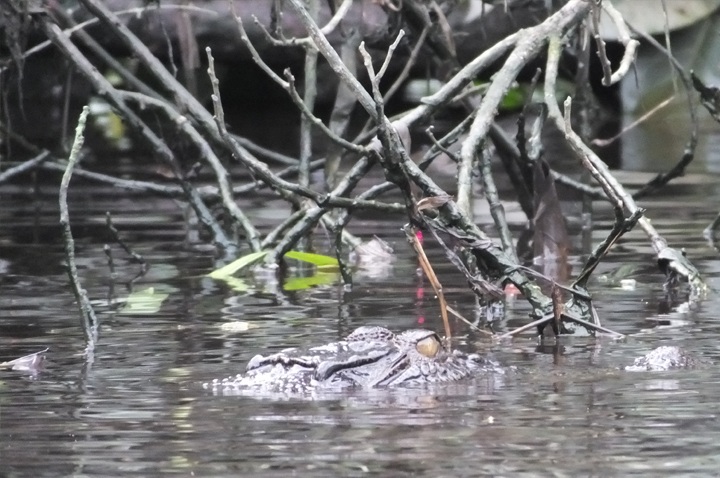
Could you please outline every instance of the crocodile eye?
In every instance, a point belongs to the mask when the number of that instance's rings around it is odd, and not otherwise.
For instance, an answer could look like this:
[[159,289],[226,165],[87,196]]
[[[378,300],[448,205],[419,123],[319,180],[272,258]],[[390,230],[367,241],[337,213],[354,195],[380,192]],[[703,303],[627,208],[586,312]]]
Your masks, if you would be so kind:
[[436,336],[432,335],[417,342],[416,347],[417,351],[424,356],[429,358],[433,358],[437,353],[440,347],[440,343]]

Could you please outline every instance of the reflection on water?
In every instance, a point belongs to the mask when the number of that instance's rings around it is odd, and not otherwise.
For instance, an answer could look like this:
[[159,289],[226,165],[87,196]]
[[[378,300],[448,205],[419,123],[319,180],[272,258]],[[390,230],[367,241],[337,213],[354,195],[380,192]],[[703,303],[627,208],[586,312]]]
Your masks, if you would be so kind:
[[[720,324],[714,319],[719,306],[716,293],[704,301],[690,304],[662,292],[662,278],[654,269],[651,249],[639,231],[624,238],[597,273],[606,273],[624,264],[635,264],[633,288],[610,282],[592,284],[603,325],[630,335],[624,340],[577,338],[541,346],[529,335],[499,345],[455,322],[460,349],[491,355],[507,368],[507,373],[427,389],[358,391],[317,400],[273,400],[216,395],[202,388],[202,382],[239,372],[254,354],[338,340],[359,325],[384,325],[397,330],[420,325],[441,330],[437,306],[427,282],[416,274],[416,264],[397,224],[365,218],[355,225],[369,238],[375,233],[394,244],[399,257],[388,274],[359,275],[353,292],[344,293],[333,285],[321,285],[309,290],[283,290],[266,277],[244,277],[246,289],[238,290],[203,276],[218,265],[213,251],[190,239],[175,203],[147,199],[119,202],[90,189],[76,196],[71,206],[81,274],[102,319],[101,339],[92,363],[85,363],[79,321],[64,272],[53,195],[31,207],[22,194],[6,200],[0,218],[0,362],[50,347],[45,371],[35,375],[14,371],[0,371],[0,476],[155,476],[171,473],[181,476],[435,476],[653,476],[686,473],[715,474],[720,462],[716,444],[720,441],[720,381],[714,368],[669,373],[627,373],[620,368],[662,343],[678,345],[720,364]],[[683,246],[717,291],[720,269],[716,252],[704,244],[699,233],[713,215],[718,194],[698,187],[672,210],[659,199],[646,203],[655,224],[672,244]],[[115,252],[116,275],[113,290],[102,247],[106,239],[102,224],[105,210],[122,212],[121,232],[153,266],[131,287],[153,303],[151,308],[127,310],[128,283],[139,270],[118,248]],[[428,243],[428,254],[445,286],[449,303],[467,317],[473,317],[473,300],[460,276],[444,264],[443,253]],[[528,308],[519,300],[507,304],[502,330],[526,321]],[[601,209],[593,239],[598,242],[611,225],[610,210]],[[167,295],[159,304],[151,300]]]

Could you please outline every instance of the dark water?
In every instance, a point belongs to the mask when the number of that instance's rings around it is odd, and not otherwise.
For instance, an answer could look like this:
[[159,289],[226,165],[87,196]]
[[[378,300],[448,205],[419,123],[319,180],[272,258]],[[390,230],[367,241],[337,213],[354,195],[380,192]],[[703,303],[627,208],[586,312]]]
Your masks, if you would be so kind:
[[[354,291],[342,294],[336,283],[286,291],[266,275],[246,276],[234,288],[204,276],[220,263],[215,252],[183,227],[181,208],[176,203],[79,183],[70,196],[79,270],[103,324],[93,361],[86,361],[78,314],[65,276],[57,220],[56,189],[50,184],[33,196],[29,187],[4,187],[0,215],[0,362],[49,347],[47,368],[38,374],[0,370],[0,477],[88,476],[458,476],[652,476],[690,474],[715,476],[720,465],[720,376],[715,368],[667,373],[628,373],[619,368],[660,344],[676,344],[720,364],[720,302],[716,292],[691,303],[683,293],[673,298],[664,293],[650,247],[640,230],[627,235],[600,268],[602,274],[623,265],[636,265],[634,288],[593,282],[596,303],[604,325],[629,335],[626,339],[574,338],[541,344],[530,334],[500,345],[454,321],[459,348],[491,355],[508,368],[506,373],[435,389],[361,392],[326,400],[266,400],[233,396],[217,396],[201,387],[203,382],[242,371],[247,360],[258,352],[335,341],[357,326],[377,324],[400,329],[419,325],[442,331],[437,304],[395,221],[364,216],[352,226],[365,239],[376,233],[395,244],[398,258],[386,275],[358,275]],[[718,289],[719,254],[701,238],[701,232],[714,214],[720,191],[706,182],[671,187],[665,195],[645,203],[656,226],[673,245],[684,248],[712,286]],[[167,294],[158,308],[127,310],[128,284],[140,269],[113,243],[116,278],[111,277],[102,247],[110,239],[104,228],[104,211],[112,211],[123,237],[151,262],[150,271],[131,286],[156,300]],[[443,264],[440,250],[427,246],[454,307],[473,319],[473,301],[458,273]],[[500,331],[525,323],[528,309],[522,301],[506,303],[506,320],[497,325]],[[609,210],[598,206],[593,239],[596,244],[611,227]],[[271,207],[253,209],[256,221],[268,225],[280,214]]]

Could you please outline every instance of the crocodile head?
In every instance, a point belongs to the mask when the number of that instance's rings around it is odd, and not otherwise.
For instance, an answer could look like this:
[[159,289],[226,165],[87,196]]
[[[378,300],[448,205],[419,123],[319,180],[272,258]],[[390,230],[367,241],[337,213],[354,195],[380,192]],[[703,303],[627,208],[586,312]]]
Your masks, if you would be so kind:
[[296,394],[319,391],[333,391],[356,387],[373,388],[408,386],[459,380],[487,367],[488,363],[477,355],[448,350],[438,336],[432,331],[418,329],[408,330],[396,335],[383,327],[360,327],[350,334],[344,340],[304,350],[290,349],[268,356],[258,355],[251,359],[244,374],[209,383],[206,387],[227,391],[245,391],[251,394],[253,390],[261,392]]

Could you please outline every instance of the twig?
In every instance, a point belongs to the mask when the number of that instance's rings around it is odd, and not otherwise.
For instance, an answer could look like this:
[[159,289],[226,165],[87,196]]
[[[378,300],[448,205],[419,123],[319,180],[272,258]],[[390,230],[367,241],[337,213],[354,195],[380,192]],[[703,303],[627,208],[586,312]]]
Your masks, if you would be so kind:
[[[304,70],[304,85],[302,102],[309,112],[313,112],[317,95],[317,67],[318,53],[313,44],[309,43],[303,46],[305,51]],[[312,128],[314,115],[307,115],[303,114],[301,117],[300,128],[300,152],[299,159],[300,163],[298,179],[299,184],[306,187],[310,186],[310,173],[309,166],[312,154]],[[320,6],[320,0],[307,0],[308,8],[312,17],[316,19],[318,15]],[[290,72],[288,68],[286,75],[292,85]]]
[[606,11],[618,30],[618,36],[625,48],[625,50],[618,69],[608,78],[603,78],[602,82],[604,86],[609,86],[618,82],[626,75],[635,59],[637,48],[640,46],[638,41],[630,37],[630,33],[626,24],[620,12],[615,9],[610,0],[603,0],[602,4],[602,8]]
[[204,131],[219,144],[223,143],[211,114],[205,109],[199,101],[188,92],[185,88],[164,66],[160,61],[140,39],[130,31],[128,27],[100,0],[81,0],[87,9],[102,21],[109,30],[117,34],[122,42],[147,69],[150,74],[157,79],[159,84],[169,93],[180,111],[187,111],[201,126]]
[[[232,219],[242,227],[245,232],[247,240],[254,252],[260,251],[260,234],[234,200],[233,195],[233,190],[228,172],[207,142],[184,116],[180,115],[175,109],[163,101],[159,101],[139,93],[127,92],[118,92],[125,98],[141,104],[149,104],[163,112],[173,124],[181,130],[184,135],[192,141],[198,149],[200,155],[211,167],[216,177],[223,206]],[[209,55],[209,69],[214,69],[214,63]]]
[[313,41],[321,54],[327,59],[330,66],[342,81],[346,82],[351,89],[362,106],[372,117],[376,118],[375,104],[370,96],[357,79],[350,74],[335,50],[321,31],[308,12],[305,8],[302,0],[289,0],[289,2],[308,31],[309,36]]
[[623,337],[624,335],[604,327],[597,324],[592,323],[583,319],[570,314],[563,314],[563,318],[567,320],[573,321],[579,324],[588,329],[613,335],[620,337]]
[[[250,52],[254,62],[274,81],[288,93],[293,101],[300,110],[303,116],[301,121],[308,121],[320,128],[327,137],[344,148],[361,154],[365,152],[364,148],[358,146],[345,140],[326,127],[322,120],[313,115],[312,110],[312,105],[301,98],[295,87],[295,79],[290,70],[286,69],[284,74],[288,81],[286,81],[279,77],[264,61],[250,40],[245,30],[242,18],[235,11],[233,2],[231,6],[241,39]],[[306,56],[315,57],[316,62],[317,50],[312,46],[306,46]],[[308,81],[312,82],[314,74],[305,78],[306,84],[306,93],[307,95]],[[306,186],[301,179],[300,184]],[[206,50],[210,56],[209,47]],[[310,53],[311,49],[315,53]]]
[[467,325],[472,328],[478,332],[485,334],[485,335],[494,336],[495,334],[491,331],[486,330],[479,327],[467,319],[463,316],[456,310],[448,305],[446,307],[447,311],[462,321]]
[[620,237],[631,230],[635,225],[644,212],[644,209],[638,208],[630,217],[626,219],[623,214],[621,207],[615,207],[615,222],[613,228],[604,241],[596,247],[587,260],[583,269],[571,286],[573,288],[586,288],[586,284],[591,274],[609,250]]
[[0,174],[0,184],[4,183],[13,177],[24,172],[35,168],[40,165],[48,159],[50,155],[50,151],[42,151],[35,157],[16,166],[9,168]]
[[334,243],[335,253],[338,264],[339,271],[344,283],[343,287],[346,292],[352,290],[353,283],[352,272],[350,268],[343,252],[343,225],[336,222],[334,225],[334,230],[331,229],[335,238]]
[[233,134],[231,136],[239,145],[260,156],[277,163],[287,166],[297,166],[298,162],[298,159],[271,150],[258,145],[246,138]]
[[600,34],[600,17],[602,12],[599,4],[594,1],[590,3],[592,11],[591,13],[593,29],[593,34],[597,47],[597,54],[599,58],[603,73],[603,77],[602,81],[603,85],[607,86],[611,85],[612,69],[606,52],[605,43]]
[[[164,99],[159,94],[139,79],[114,57],[89,34],[83,29],[76,30],[76,37],[91,51],[101,60],[114,71],[131,87],[141,93],[159,100]],[[57,6],[51,10],[55,14],[60,16],[66,22],[72,26],[77,26],[77,24],[71,15],[63,7]]]
[[668,55],[668,59],[678,72],[679,76],[685,87],[689,113],[691,122],[691,131],[690,138],[680,159],[667,173],[659,174],[633,195],[634,200],[647,196],[668,183],[673,179],[683,175],[687,166],[693,161],[698,141],[698,133],[699,127],[697,115],[697,105],[692,96],[693,87],[690,76],[684,69],[680,63],[656,40],[649,35],[632,29],[637,33],[652,46]]
[[408,242],[410,242],[418,257],[420,265],[428,278],[438,298],[440,305],[441,313],[445,330],[445,335],[448,340],[452,337],[449,321],[447,314],[447,304],[445,300],[442,285],[435,274],[433,269],[428,259],[420,242],[417,237],[417,230],[411,227],[404,228]]
[[[375,81],[379,84],[384,76],[386,72],[395,51],[400,42],[406,33],[401,29],[398,34],[394,42],[390,46],[384,61],[380,69],[377,73],[375,77]],[[384,102],[386,100],[383,98]]]
[[[328,127],[334,134],[341,137],[345,136],[351,121],[353,111],[357,102],[353,93],[348,85],[343,82],[339,82],[331,115],[329,120]],[[342,44],[340,50],[342,61],[352,76],[357,76],[358,58],[357,50],[362,40],[362,32],[357,29],[353,29]],[[335,188],[339,174],[340,164],[344,150],[336,144],[331,144],[328,150],[324,169],[325,177],[325,189],[329,191]],[[355,139],[354,143],[360,142]]]
[[520,152],[517,145],[513,143],[503,129],[494,122],[489,131],[489,136],[497,151],[506,173],[517,195],[518,202],[522,210],[528,219],[532,219],[534,213],[533,198],[528,185],[532,183],[525,176],[522,170],[520,170],[522,161]]
[[299,108],[303,114],[303,118],[317,127],[332,141],[336,143],[341,147],[359,154],[366,154],[368,149],[350,142],[339,136],[329,129],[320,118],[313,115],[308,105],[299,95],[295,87],[295,79],[289,69],[286,69],[284,74],[288,81],[284,83],[288,92],[295,103]]
[[585,14],[589,7],[588,3],[572,0],[565,5],[561,11],[565,15],[554,15],[536,27],[524,30],[514,49],[490,85],[478,108],[477,114],[466,139],[463,143],[461,149],[462,160],[458,170],[458,205],[463,212],[471,215],[471,208],[472,182],[471,177],[476,156],[493,122],[498,106],[522,68],[534,57],[539,53],[550,35],[554,34],[559,35],[579,21]]
[[582,193],[583,194],[588,196],[593,199],[607,199],[601,188],[593,187],[576,180],[570,177],[552,170],[551,169],[551,174],[555,182],[563,185]]
[[484,278],[473,275],[468,269],[465,264],[455,252],[449,248],[436,231],[436,229],[442,230],[434,219],[425,219],[429,230],[438,244],[440,245],[449,261],[460,271],[462,272],[475,295],[484,301],[498,300],[504,297],[504,293],[501,289]]
[[433,133],[434,127],[433,125],[430,125],[425,131],[427,135],[430,139],[434,147],[438,150],[444,153],[452,160],[456,163],[460,163],[460,158],[456,153],[452,152],[440,142],[436,138]]
[[[299,46],[306,47],[313,44],[313,40],[309,37],[297,38],[288,38],[284,37],[280,28],[280,22],[276,21],[271,21],[271,30],[274,30],[272,35],[262,22],[253,14],[253,21],[264,34],[266,38],[272,45],[284,47],[291,46]],[[337,10],[334,15],[326,25],[320,29],[323,35],[328,35],[332,33],[346,15],[352,6],[353,0],[343,0],[343,2]],[[231,9],[235,7],[231,4]],[[314,13],[313,17],[318,16]]]
[[420,51],[424,44],[430,28],[426,26],[422,31],[415,45],[411,51],[407,61],[403,69],[400,74],[383,96],[383,100],[387,103],[404,83],[408,76],[412,68],[415,64],[419,55]]
[[[111,185],[115,187],[133,191],[147,192],[180,200],[185,199],[185,194],[180,186],[172,185],[164,185],[146,181],[130,180],[111,176],[82,169],[74,168],[74,176]],[[218,199],[217,187],[204,187],[197,190],[204,199]],[[40,169],[51,171],[61,172],[65,170],[65,166],[54,162],[46,162],[40,166]]]
[[72,170],[77,160],[84,141],[83,134],[89,112],[89,107],[85,106],[79,118],[75,138],[68,161],[67,167],[61,181],[59,193],[60,220],[65,248],[65,252],[68,268],[68,274],[73,292],[81,314],[81,321],[86,341],[86,354],[92,355],[98,336],[98,320],[86,292],[81,286],[75,261],[74,242],[71,231],[67,200],[68,189],[72,174]]
[[501,340],[506,339],[530,329],[534,327],[539,327],[554,319],[554,314],[547,314],[542,317],[536,320],[517,328],[510,331],[497,337],[497,340]]
[[480,156],[480,170],[486,197],[495,226],[500,238],[500,242],[505,253],[509,255],[518,263],[517,254],[513,242],[512,235],[509,229],[505,214],[505,211],[501,201],[492,175],[491,164],[492,153],[489,146],[484,148]]
[[129,255],[138,263],[141,264],[144,270],[147,266],[147,262],[141,255],[136,252],[124,241],[120,237],[119,232],[112,222],[112,217],[109,211],[106,214],[106,223],[107,227],[113,238],[123,249]]
[[[669,65],[672,69],[673,64],[671,58],[673,57],[672,53],[670,37],[669,17],[668,13],[667,4],[665,0],[661,0],[663,10],[664,22],[664,28],[665,44],[668,54],[669,60],[668,58]],[[675,72],[672,75],[673,89],[676,93],[678,89],[677,81]]]
[[262,243],[262,248],[263,250],[277,243],[280,238],[291,228],[301,220],[306,215],[306,210],[302,209],[296,211],[289,216],[271,231],[265,238]]
[[[633,198],[626,192],[622,186],[612,175],[603,161],[586,145],[582,141],[571,128],[559,109],[555,95],[555,87],[561,48],[561,42],[558,36],[553,35],[550,39],[548,50],[545,84],[545,102],[548,108],[548,115],[565,135],[567,141],[576,154],[582,159],[584,164],[590,165],[591,173],[599,180],[601,185],[613,204],[623,207],[632,214],[636,212],[638,208]],[[688,261],[668,246],[666,241],[658,233],[646,217],[640,217],[637,222],[644,230],[659,258],[667,259],[669,270],[688,279],[694,290],[701,291],[706,290],[706,286],[696,268]],[[566,110],[569,114],[571,98],[566,99]]]
[[299,195],[307,197],[316,201],[320,200],[319,195],[310,189],[284,180],[273,174],[266,164],[260,161],[251,155],[237,144],[227,131],[224,120],[224,112],[220,96],[219,83],[213,71],[209,71],[213,90],[212,100],[215,113],[215,120],[221,136],[226,143],[227,147],[233,152],[233,156],[245,165],[253,174],[261,179],[282,197],[292,203],[297,204],[300,200],[294,195]]
[[[357,184],[370,170],[374,164],[374,160],[369,157],[361,157],[339,183],[334,190],[325,197],[325,201],[307,210],[303,218],[297,222],[267,257],[267,263],[277,263],[294,245],[300,238],[305,236],[310,230],[328,211],[327,206],[330,202],[346,198],[339,197],[349,193]],[[354,200],[348,198],[347,201],[352,204]]]
[[436,142],[433,142],[433,146],[424,154],[422,159],[418,163],[419,168],[424,171],[441,152],[448,154],[449,150],[446,148],[455,143],[466,132],[474,120],[475,112],[472,112],[461,122],[457,125],[441,139]]
[[[227,249],[233,249],[233,245],[227,238],[224,232],[217,223],[195,189],[183,177],[182,171],[173,153],[168,147],[124,102],[122,97],[118,92],[97,70],[62,32],[57,25],[52,24],[46,20],[42,20],[42,25],[47,35],[79,69],[99,93],[113,105],[129,124],[135,130],[150,144],[152,149],[168,167],[170,167],[185,194],[185,198],[190,204],[200,220],[212,233],[214,242]],[[95,0],[83,0],[91,2]]]
[[518,150],[520,154],[520,161],[519,165],[525,169],[532,169],[527,167],[527,165],[530,161],[526,146],[526,131],[525,133],[526,120],[535,90],[542,71],[540,68],[537,68],[535,73],[531,81],[523,107],[518,116],[517,123],[516,141]]
[[[219,13],[209,9],[206,9],[191,5],[159,5],[156,7],[161,9],[182,10],[188,10],[217,16]],[[62,31],[69,36],[76,32],[101,21],[101,18],[92,18]],[[25,51],[22,56],[25,59],[43,50],[52,44],[51,40],[46,40]],[[147,10],[147,6],[128,9],[112,12],[117,16],[131,15],[140,16]],[[0,72],[4,69],[0,68]]]
[[[372,116],[377,124],[377,133],[382,149],[377,149],[377,156],[385,172],[386,178],[396,184],[402,193],[409,219],[416,224],[417,208],[411,189],[409,178],[402,168],[401,163],[409,159],[406,148],[399,136],[398,130],[391,124],[384,111],[384,102],[380,88],[380,76],[375,74],[371,57],[365,48],[364,41],[360,43],[359,49],[371,82],[373,100],[375,104],[375,115]],[[388,64],[394,52],[394,47],[390,47],[383,65]],[[404,34],[401,29],[398,39]],[[410,132],[406,130],[408,139]]]
[[[112,251],[111,247],[107,244],[103,245],[103,250],[107,257],[108,262],[108,266],[112,282],[114,282],[116,273],[115,272],[114,259],[113,261]],[[112,284],[111,287],[111,292],[108,294],[111,298],[113,294],[112,291]],[[110,300],[107,301],[110,303]]]
[[[605,194],[613,206],[622,210],[623,202],[619,194],[613,187],[608,177],[603,174],[597,166],[583,150],[578,146],[581,141],[578,136],[573,142],[569,141],[572,148],[581,159],[582,163],[591,174],[595,180],[599,183]],[[569,95],[564,102],[565,113],[564,111],[564,133],[567,137],[575,134],[572,128],[571,111],[572,99]]]
[[620,132],[610,138],[604,139],[596,138],[591,141],[592,144],[599,147],[605,147],[610,145],[619,139],[625,134],[638,126],[654,115],[669,104],[676,98],[674,94],[668,98],[649,110],[639,118],[623,128]]
[[712,222],[704,229],[703,233],[704,237],[712,242],[715,235],[716,231],[720,225],[720,213],[718,213]]

